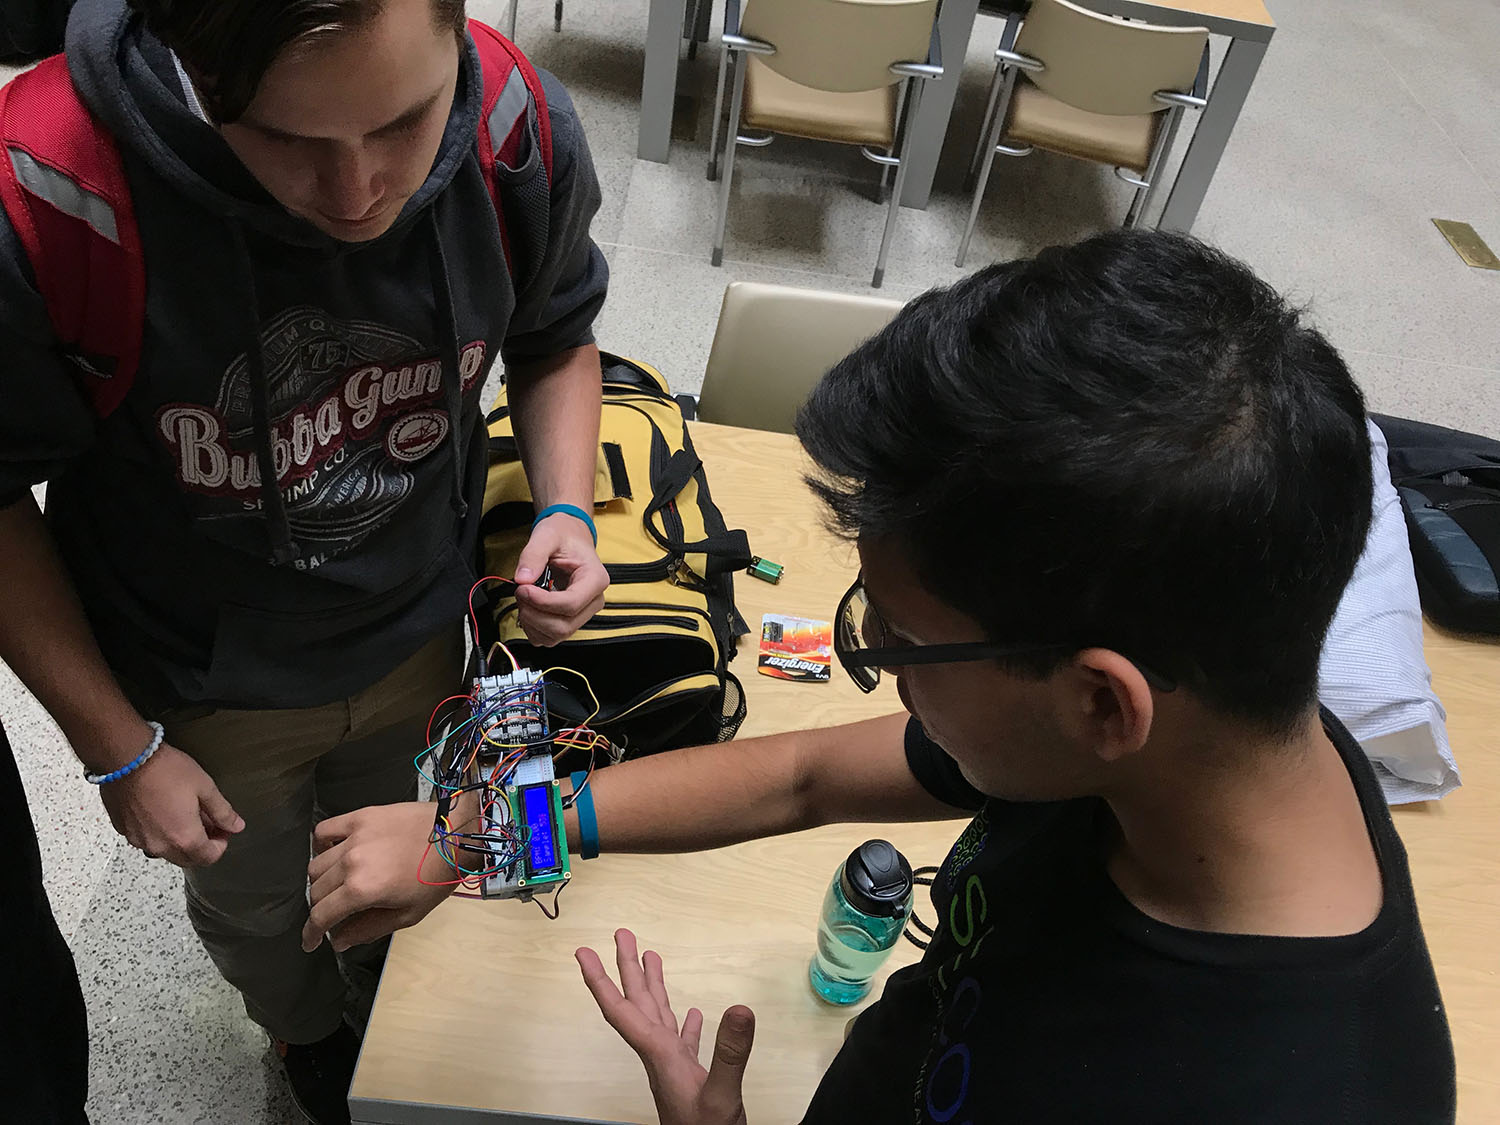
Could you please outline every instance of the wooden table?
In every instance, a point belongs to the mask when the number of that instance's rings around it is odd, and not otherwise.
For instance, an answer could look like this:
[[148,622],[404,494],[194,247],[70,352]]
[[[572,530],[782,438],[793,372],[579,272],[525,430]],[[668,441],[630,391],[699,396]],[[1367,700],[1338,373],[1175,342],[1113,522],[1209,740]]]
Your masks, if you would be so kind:
[[[888,838],[916,864],[939,863],[963,825],[952,821],[927,825],[841,826],[683,856],[603,856],[580,866],[554,923],[529,904],[453,899],[394,939],[350,1095],[354,1120],[363,1123],[530,1122],[544,1120],[655,1122],[654,1111],[638,1060],[601,1019],[579,977],[570,952],[582,943],[607,952],[614,927],[625,924],[664,955],[674,1004],[704,1008],[709,1043],[720,1012],[732,1002],[748,1003],[760,1021],[745,1090],[750,1119],[760,1125],[797,1121],[838,1046],[851,1011],[834,1009],[813,998],[805,978],[819,902],[830,874],[854,846],[873,835]],[[1399,813],[1396,821],[1411,852],[1420,903],[1459,1052],[1461,1121],[1500,1122],[1500,955],[1500,711],[1493,686],[1500,681],[1500,648],[1429,631],[1428,654],[1466,786],[1440,804]],[[737,600],[752,628],[770,610],[829,618],[854,572],[851,549],[828,536],[797,478],[803,459],[793,437],[698,423],[693,430],[717,500],[732,525],[749,529],[753,548],[788,568],[778,587],[737,575]],[[872,696],[862,695],[838,670],[828,685],[790,685],[755,674],[748,643],[736,663],[751,709],[740,738],[808,725],[828,725],[898,710],[889,676]],[[916,959],[917,950],[902,942],[886,971]]]
[[[1086,6],[1099,11],[1173,26],[1205,26],[1231,41],[1165,206],[1160,224],[1165,230],[1190,230],[1276,27],[1262,0],[1086,0]],[[913,126],[915,130],[901,204],[921,209],[927,206],[958,87],[958,78],[974,28],[979,0],[942,0],[937,21],[946,73],[944,79],[927,85]],[[665,163],[668,159],[681,37],[687,0],[651,0],[638,134],[638,158]]]
[[1448,712],[1447,728],[1464,785],[1442,800],[1401,806],[1393,810],[1395,823],[1408,851],[1419,910],[1449,1017],[1458,1061],[1459,1121],[1481,1125],[1500,1122],[1500,646],[1491,639],[1467,638],[1438,629],[1429,622],[1425,630],[1425,650],[1435,690]]

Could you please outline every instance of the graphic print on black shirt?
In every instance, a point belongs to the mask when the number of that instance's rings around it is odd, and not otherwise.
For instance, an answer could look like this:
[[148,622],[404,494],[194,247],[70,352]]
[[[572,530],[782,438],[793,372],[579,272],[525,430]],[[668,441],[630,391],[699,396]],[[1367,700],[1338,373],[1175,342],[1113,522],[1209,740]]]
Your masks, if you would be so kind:
[[[409,467],[443,447],[453,423],[444,407],[441,363],[409,335],[367,320],[340,320],[319,308],[297,306],[280,312],[263,327],[260,344],[270,401],[270,436],[274,463],[292,531],[305,548],[300,564],[309,570],[353,547],[388,521],[413,490],[414,476]],[[248,357],[241,352],[223,376],[214,407],[185,402],[167,403],[156,410],[156,429],[170,451],[178,481],[194,499],[194,518],[216,522],[240,520],[261,510],[263,501],[252,414],[252,391]],[[479,339],[459,348],[462,393],[468,393],[485,369],[485,343]],[[257,514],[241,537],[257,544],[263,536]]]
[[956,807],[980,808],[933,880],[934,939],[920,963],[892,975],[880,1000],[861,1015],[817,1091],[803,1120],[820,1125],[858,1121],[872,1125],[988,1125],[992,1123],[1244,1123],[1437,1125],[1455,1119],[1455,1067],[1446,1018],[1416,912],[1405,855],[1367,760],[1337,720],[1325,713],[1324,726],[1351,774],[1381,867],[1384,901],[1375,922],[1357,934],[1330,938],[1292,938],[1196,932],[1158,923],[1135,908],[1107,876],[1104,841],[1113,821],[1101,799],[1028,804],[983,799],[915,723],[908,733],[908,762],[926,789]]
[[162,712],[185,704],[277,709],[318,706],[365,689],[465,613],[486,479],[481,398],[484,375],[587,346],[607,288],[608,266],[588,230],[602,198],[581,123],[562,84],[540,71],[552,144],[550,175],[540,152],[541,111],[525,98],[527,140],[500,174],[506,236],[522,269],[512,275],[478,140],[501,120],[483,121],[483,63],[477,41],[466,37],[447,123],[430,171],[383,235],[363,243],[341,243],[278,204],[191,105],[171,53],[124,0],[78,0],[70,25],[66,60],[77,92],[118,145],[145,264],[145,312],[138,369],[128,395],[100,419],[63,352],[19,237],[0,213],[0,350],[16,377],[0,380],[0,504],[16,502],[46,479],[48,522],[106,661],[143,709]]
[[972,1038],[982,1028],[986,1005],[985,989],[979,977],[968,970],[996,930],[982,878],[969,870],[989,842],[988,810],[982,808],[957,842],[934,880],[934,901],[938,900],[938,885],[949,905],[946,915],[940,915],[930,948],[942,942],[944,953],[928,982],[933,1008],[939,1014],[934,1024],[934,1040],[918,1073],[915,1093],[919,1120],[949,1121],[962,1112],[968,1102],[974,1063]]

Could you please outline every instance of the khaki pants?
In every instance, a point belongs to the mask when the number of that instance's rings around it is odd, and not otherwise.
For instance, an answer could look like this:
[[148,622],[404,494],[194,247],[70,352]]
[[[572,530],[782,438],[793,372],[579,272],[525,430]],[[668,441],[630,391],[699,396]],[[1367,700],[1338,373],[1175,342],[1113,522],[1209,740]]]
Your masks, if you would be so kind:
[[247,1013],[274,1036],[292,1043],[311,1043],[335,1031],[346,1010],[359,1019],[373,995],[388,940],[354,948],[337,958],[326,941],[312,955],[302,952],[300,934],[308,914],[307,879],[311,831],[318,820],[364,807],[415,799],[414,757],[424,748],[426,720],[438,702],[460,689],[464,657],[462,638],[456,628],[434,640],[382,680],[346,700],[314,708],[252,711],[220,709],[204,715],[163,715],[167,740],[199,762],[246,824],[216,864],[184,871],[188,914],[198,936],[222,975],[242,993]]

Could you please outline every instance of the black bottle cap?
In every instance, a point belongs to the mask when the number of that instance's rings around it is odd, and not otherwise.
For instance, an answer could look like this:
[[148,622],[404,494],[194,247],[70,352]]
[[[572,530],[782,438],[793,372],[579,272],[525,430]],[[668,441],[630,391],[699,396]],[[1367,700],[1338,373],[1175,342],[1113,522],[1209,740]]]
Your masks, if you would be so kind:
[[913,885],[912,870],[908,861],[888,841],[877,839],[865,842],[850,854],[842,868],[841,887],[845,897],[854,908],[873,917],[893,917],[902,911]]

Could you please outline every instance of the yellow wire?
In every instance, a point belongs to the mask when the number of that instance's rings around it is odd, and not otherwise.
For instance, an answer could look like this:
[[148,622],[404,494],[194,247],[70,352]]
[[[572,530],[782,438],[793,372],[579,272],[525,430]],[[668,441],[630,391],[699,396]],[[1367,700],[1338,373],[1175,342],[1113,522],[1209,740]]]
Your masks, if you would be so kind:
[[585,719],[573,729],[577,730],[586,727],[599,714],[601,707],[596,695],[592,688],[587,676],[573,669],[559,666],[546,669],[543,673],[543,677],[559,672],[566,672],[579,678],[583,683],[593,702],[594,709]]

